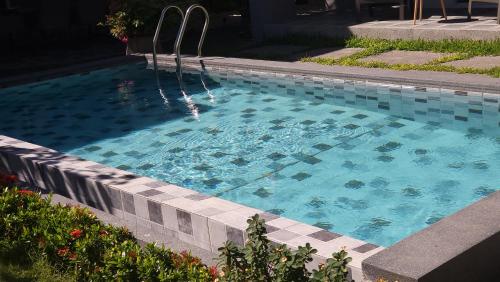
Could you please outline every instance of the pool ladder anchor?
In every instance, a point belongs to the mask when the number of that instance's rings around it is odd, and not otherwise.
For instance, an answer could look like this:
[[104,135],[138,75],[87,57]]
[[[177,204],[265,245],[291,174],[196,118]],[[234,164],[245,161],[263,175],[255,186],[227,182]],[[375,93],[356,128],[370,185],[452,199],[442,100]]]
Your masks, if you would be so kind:
[[153,41],[153,62],[155,71],[156,73],[158,69],[157,62],[157,56],[156,47],[160,31],[163,21],[166,12],[171,8],[173,8],[177,10],[181,16],[182,20],[182,23],[177,35],[174,45],[174,50],[176,57],[176,62],[177,70],[182,78],[182,63],[180,51],[184,35],[191,13],[196,9],[201,9],[205,16],[205,21],[202,32],[197,51],[197,56],[200,57],[202,56],[202,50],[206,36],[209,24],[209,14],[207,10],[202,6],[197,4],[193,4],[187,9],[185,15],[182,11],[178,6],[168,6],[163,9],[157,27]]

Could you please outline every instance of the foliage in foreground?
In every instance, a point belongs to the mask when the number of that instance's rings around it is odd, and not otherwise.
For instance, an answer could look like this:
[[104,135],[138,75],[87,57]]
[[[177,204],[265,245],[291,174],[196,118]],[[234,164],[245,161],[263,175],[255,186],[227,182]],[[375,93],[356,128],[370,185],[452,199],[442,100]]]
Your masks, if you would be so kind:
[[312,274],[306,267],[306,263],[312,262],[312,255],[318,252],[308,244],[305,246],[299,246],[297,251],[293,252],[284,244],[275,246],[267,239],[264,221],[256,215],[247,221],[249,225],[247,229],[248,239],[244,247],[238,247],[232,242],[226,242],[224,246],[220,248],[219,264],[221,271],[221,280],[238,282],[242,281],[277,281],[275,282],[296,281],[335,282],[343,282],[348,281],[348,272],[347,265],[351,260],[344,250],[333,254],[333,257],[327,260],[326,263],[320,266],[319,270],[313,270]]
[[142,249],[134,237],[126,230],[101,223],[92,213],[85,209],[73,206],[52,205],[50,199],[43,199],[37,194],[27,190],[19,190],[15,189],[4,189],[0,197],[0,248],[3,253],[15,250],[17,254],[29,258],[34,262],[42,259],[62,273],[74,274],[75,280],[83,281],[212,281],[216,279],[217,271],[202,264],[200,260],[186,252],[178,254],[166,249],[157,247],[151,244]]
[[[219,262],[220,272],[214,267],[206,267],[200,260],[186,252],[176,253],[168,249],[160,248],[150,244],[142,249],[134,237],[125,229],[103,224],[89,210],[75,206],[52,205],[50,198],[44,199],[38,194],[28,190],[20,190],[14,186],[17,177],[0,174],[0,183],[7,188],[0,191],[0,275],[17,275],[42,281],[108,281],[112,280],[125,281],[229,281],[233,282],[268,281],[295,281],[340,282],[348,281],[348,270],[347,265],[351,260],[344,250],[336,253],[316,270],[310,272],[305,265],[312,261],[312,257],[317,251],[308,244],[293,252],[285,245],[276,246],[267,239],[264,221],[257,215],[248,220],[248,239],[244,247],[239,247],[230,241],[220,248]],[[11,259],[15,255],[16,259]]]

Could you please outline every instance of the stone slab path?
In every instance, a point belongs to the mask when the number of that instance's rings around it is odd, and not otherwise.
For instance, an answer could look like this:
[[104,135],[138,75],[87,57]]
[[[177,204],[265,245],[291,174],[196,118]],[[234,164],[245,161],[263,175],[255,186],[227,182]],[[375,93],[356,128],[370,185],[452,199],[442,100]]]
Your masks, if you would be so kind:
[[307,50],[309,47],[304,46],[290,45],[267,45],[269,46],[258,47],[250,49],[245,50],[239,53],[238,56],[249,57],[264,58],[270,58],[274,57],[279,58],[287,58],[294,54]]
[[435,53],[431,52],[419,51],[404,51],[395,50],[360,59],[359,61],[364,62],[370,62],[374,61],[386,63],[391,65],[396,64],[425,64],[437,59],[447,56],[450,54]]
[[444,64],[447,65],[457,67],[468,67],[480,69],[489,69],[495,67],[500,67],[500,56],[480,56],[478,57],[474,57],[469,59],[463,60],[454,61],[446,63]]
[[317,49],[311,50],[304,52],[299,53],[299,54],[291,57],[295,61],[297,61],[304,57],[323,58],[339,59],[348,56],[352,55],[365,49],[363,48],[323,48],[321,49]]

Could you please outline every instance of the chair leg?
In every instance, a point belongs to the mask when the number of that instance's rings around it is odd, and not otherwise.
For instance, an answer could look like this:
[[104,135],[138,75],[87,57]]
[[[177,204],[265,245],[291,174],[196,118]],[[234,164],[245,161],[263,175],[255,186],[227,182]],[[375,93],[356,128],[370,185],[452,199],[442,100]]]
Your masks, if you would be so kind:
[[468,11],[467,18],[470,22],[472,19],[472,0],[469,0],[468,3]]
[[404,20],[405,16],[405,11],[406,5],[404,1],[400,1],[399,12],[399,20]]
[[497,24],[499,24],[500,26],[500,1],[498,4],[497,19]]
[[418,12],[418,5],[420,0],[414,0],[414,10],[413,25],[416,25],[416,21]]
[[423,0],[419,0],[419,20],[422,21],[423,7]]
[[443,15],[443,16],[445,19],[446,22],[447,20],[447,14],[445,5],[444,0],[440,0],[441,7]]

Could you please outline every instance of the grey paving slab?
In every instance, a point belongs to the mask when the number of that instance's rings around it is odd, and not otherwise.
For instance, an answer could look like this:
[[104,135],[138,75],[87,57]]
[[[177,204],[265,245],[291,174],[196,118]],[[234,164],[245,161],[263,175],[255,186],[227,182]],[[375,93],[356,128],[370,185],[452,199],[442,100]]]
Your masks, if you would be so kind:
[[309,48],[305,46],[289,45],[269,45],[267,46],[258,47],[241,51],[238,55],[245,57],[266,58],[270,58],[277,57],[281,58],[288,57],[292,56],[292,55],[305,50]]
[[365,49],[363,48],[339,48],[341,49],[335,48],[323,48],[319,49],[311,50],[303,52],[302,52],[294,56],[292,60],[297,61],[305,57],[324,58],[339,59],[348,56],[352,55]]
[[500,56],[477,56],[479,57],[474,57],[469,59],[463,60],[454,61],[446,63],[444,64],[447,65],[457,67],[468,67],[480,69],[489,69],[495,67],[500,67]]
[[381,62],[389,64],[425,64],[437,59],[447,56],[448,54],[435,53],[422,51],[408,51],[394,50],[388,52],[360,59],[360,61],[365,62],[370,62],[374,61]]

